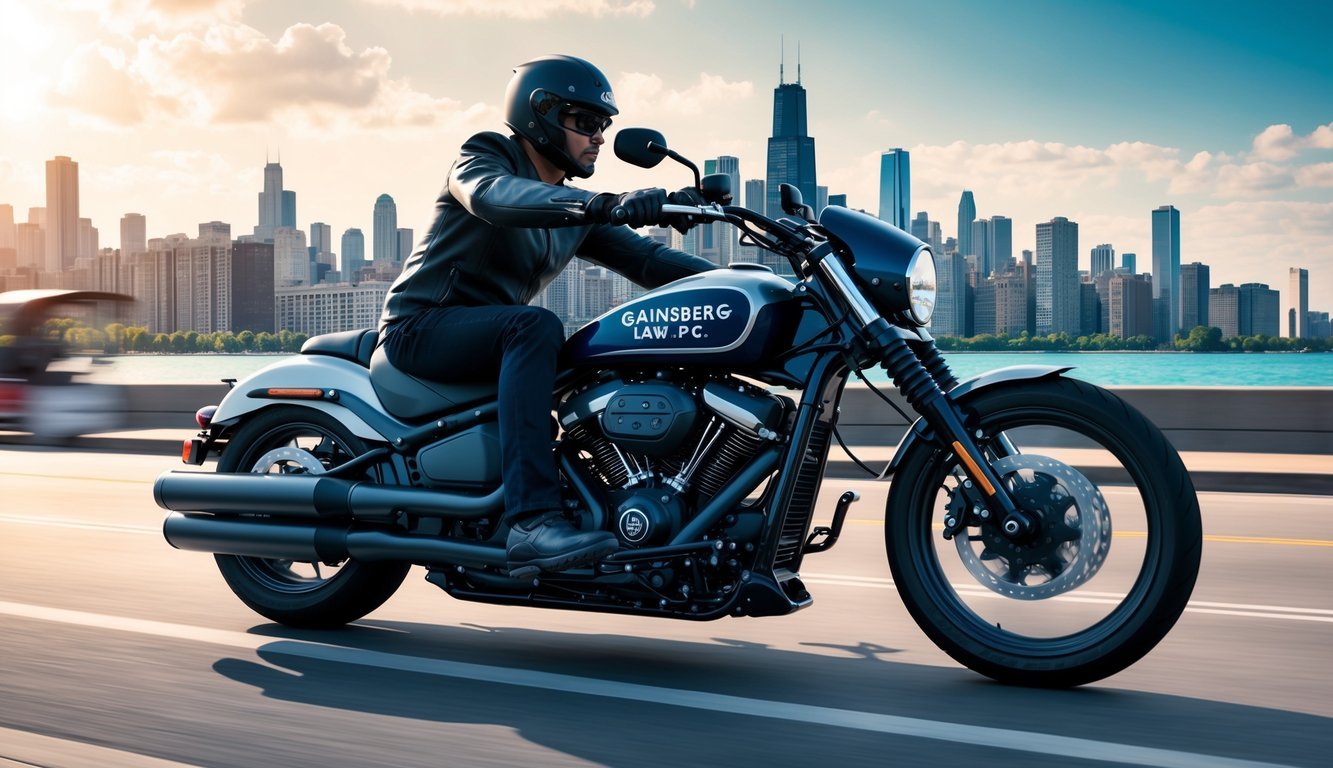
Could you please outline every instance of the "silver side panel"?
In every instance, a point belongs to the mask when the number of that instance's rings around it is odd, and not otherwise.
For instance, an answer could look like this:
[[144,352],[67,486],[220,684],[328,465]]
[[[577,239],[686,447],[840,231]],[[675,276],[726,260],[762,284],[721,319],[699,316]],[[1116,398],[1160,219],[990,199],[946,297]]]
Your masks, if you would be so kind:
[[377,432],[347,409],[333,402],[310,400],[286,400],[249,397],[247,393],[259,389],[295,387],[333,389],[352,395],[377,408],[382,408],[369,380],[369,371],[355,363],[325,355],[294,355],[266,367],[236,384],[223,399],[213,419],[213,424],[226,425],[256,411],[275,405],[287,403],[325,412],[337,419],[359,437],[384,442],[388,437]]

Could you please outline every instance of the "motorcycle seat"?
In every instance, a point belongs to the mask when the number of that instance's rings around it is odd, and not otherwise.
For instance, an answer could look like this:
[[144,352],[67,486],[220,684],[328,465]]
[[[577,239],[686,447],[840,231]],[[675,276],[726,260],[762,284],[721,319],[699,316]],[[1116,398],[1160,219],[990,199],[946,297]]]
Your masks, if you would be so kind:
[[371,384],[385,409],[392,415],[405,421],[437,416],[478,402],[496,398],[499,382],[463,383],[446,383],[419,378],[398,370],[392,365],[382,347],[374,350],[369,366]]
[[357,363],[364,367],[369,367],[379,333],[374,329],[359,329],[355,330],[318,335],[308,339],[299,350],[301,354],[327,355]]

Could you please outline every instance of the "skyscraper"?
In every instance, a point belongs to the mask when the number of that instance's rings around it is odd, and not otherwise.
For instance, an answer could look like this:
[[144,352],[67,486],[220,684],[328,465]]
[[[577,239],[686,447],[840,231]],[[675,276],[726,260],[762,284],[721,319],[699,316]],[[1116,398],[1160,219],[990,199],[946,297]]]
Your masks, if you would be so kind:
[[312,222],[310,225],[309,246],[315,255],[333,252],[331,237],[331,225],[321,222]]
[[229,223],[215,221],[198,224],[199,240],[203,245],[227,247],[231,241],[231,229]]
[[1182,316],[1180,328],[1181,333],[1186,334],[1196,326],[1208,326],[1209,314],[1210,268],[1204,264],[1195,262],[1181,266],[1181,296]]
[[133,255],[147,252],[146,225],[146,219],[142,214],[134,213],[127,213],[122,216],[120,227],[120,248],[123,257],[127,258]]
[[57,273],[73,267],[78,254],[79,232],[79,189],[78,164],[65,156],[58,156],[46,162],[45,252],[45,272]]
[[361,230],[357,228],[348,228],[341,238],[341,267],[342,279],[347,282],[358,282],[358,272],[365,267],[365,249],[364,236]]
[[261,242],[272,241],[274,230],[284,225],[283,220],[283,173],[280,163],[266,162],[263,173],[263,189],[258,196],[258,223],[254,231],[255,239]]
[[906,231],[910,228],[910,153],[900,148],[894,148],[882,154],[880,159],[879,218],[883,221]]
[[381,194],[376,200],[374,207],[372,236],[373,260],[377,269],[388,269],[397,263],[397,214],[395,201],[387,194]]
[[[719,264],[726,265],[738,259],[739,240],[739,232],[732,226],[722,222],[713,222],[707,225],[714,229],[714,239],[718,252]],[[732,205],[739,205],[742,191],[739,168],[739,157],[723,155],[713,160],[706,161],[705,166],[708,172],[728,175],[733,198]]]
[[1180,224],[1179,211],[1169,204],[1155,209],[1152,213],[1152,266],[1154,301],[1154,334],[1160,343],[1170,343],[1181,328],[1180,279]]
[[963,256],[975,256],[976,270],[982,281],[992,273],[992,258],[989,247],[992,242],[990,234],[991,221],[987,219],[974,219],[971,224],[969,240],[973,251]]
[[791,184],[799,190],[805,202],[813,206],[816,202],[818,192],[814,139],[808,135],[807,118],[806,91],[800,83],[799,57],[796,83],[786,83],[780,66],[780,83],[774,92],[773,131],[768,143],[766,198],[765,214],[775,219],[786,215],[781,211],[779,186],[784,183]]
[[291,227],[284,226],[273,229],[272,240],[273,245],[274,281],[275,289],[310,285],[312,270],[311,261],[304,231]]
[[1013,262],[1012,245],[1012,220],[1002,215],[995,215],[990,220],[987,249],[990,256],[988,267],[991,273],[997,273],[1007,271]]
[[1062,333],[1078,334],[1080,325],[1080,294],[1078,268],[1078,224],[1063,217],[1056,217],[1049,222],[1036,224],[1036,334]]
[[931,323],[931,333],[940,336],[963,336],[966,332],[967,301],[968,291],[965,258],[955,251],[947,251],[935,256],[937,275],[937,302]]
[[1131,252],[1127,252],[1121,254],[1121,268],[1132,274],[1136,273],[1136,253]]
[[401,265],[404,260],[412,254],[414,247],[414,229],[399,227],[397,230],[397,244],[396,265]]
[[1288,336],[1294,338],[1311,338],[1309,320],[1308,291],[1308,270],[1294,267],[1289,269],[1289,291]]
[[1099,244],[1091,250],[1090,275],[1094,278],[1104,273],[1114,269],[1114,249],[1111,244]]
[[976,218],[976,207],[973,194],[970,190],[964,190],[960,198],[957,220],[957,249],[959,254],[963,256],[974,255],[975,251],[973,246],[971,234],[971,224]]
[[1121,338],[1130,338],[1136,336],[1150,336],[1152,332],[1152,292],[1151,281],[1146,275],[1137,275],[1127,272],[1116,272],[1109,279],[1108,291],[1109,305],[1107,313],[1109,325],[1107,331],[1109,335]]
[[249,330],[255,333],[275,331],[273,245],[269,243],[236,241],[232,246],[231,269],[232,286],[231,297],[231,330],[237,332]]
[[15,222],[12,204],[0,204],[0,248],[10,249],[15,248]]

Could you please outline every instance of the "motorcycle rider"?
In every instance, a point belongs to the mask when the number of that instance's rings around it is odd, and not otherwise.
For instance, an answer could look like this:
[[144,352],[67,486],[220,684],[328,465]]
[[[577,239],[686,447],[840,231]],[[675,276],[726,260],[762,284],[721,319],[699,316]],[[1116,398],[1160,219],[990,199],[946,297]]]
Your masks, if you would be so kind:
[[662,216],[664,203],[700,204],[702,199],[693,187],[669,194],[660,188],[601,195],[564,184],[565,180],[590,177],[617,107],[608,79],[589,62],[565,55],[539,57],[516,67],[505,96],[505,121],[513,136],[483,131],[466,140],[436,203],[434,221],[388,292],[380,324],[380,340],[392,365],[410,374],[441,382],[498,381],[498,414],[504,483],[507,558],[511,577],[525,578],[596,561],[619,548],[611,531],[580,531],[562,515],[558,476],[551,450],[551,400],[558,354],[564,339],[562,323],[552,311],[527,304],[576,256],[609,268],[642,286],[654,287],[715,267],[712,263],[633,233],[631,227],[668,223],[684,231],[691,223]]

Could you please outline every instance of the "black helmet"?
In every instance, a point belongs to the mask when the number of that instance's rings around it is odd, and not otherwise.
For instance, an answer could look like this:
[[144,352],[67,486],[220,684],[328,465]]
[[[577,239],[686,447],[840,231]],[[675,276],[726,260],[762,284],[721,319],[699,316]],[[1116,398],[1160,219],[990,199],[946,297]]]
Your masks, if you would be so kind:
[[564,110],[573,107],[602,114],[609,117],[619,114],[608,79],[595,66],[581,59],[563,55],[550,55],[529,61],[515,68],[506,93],[506,124],[518,135],[530,141],[539,152],[567,173],[568,177],[586,178],[592,174],[592,169],[581,165],[568,152],[560,117]]

